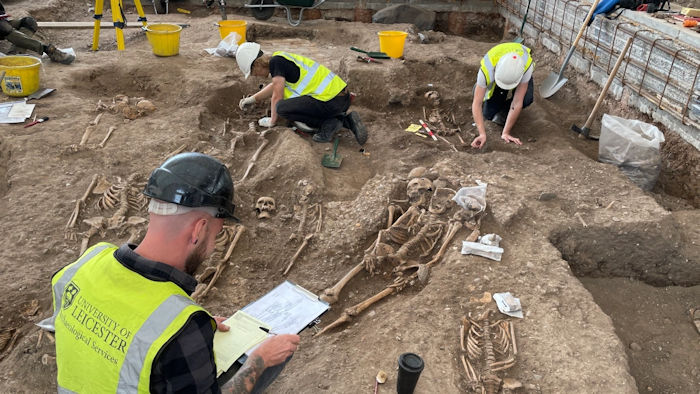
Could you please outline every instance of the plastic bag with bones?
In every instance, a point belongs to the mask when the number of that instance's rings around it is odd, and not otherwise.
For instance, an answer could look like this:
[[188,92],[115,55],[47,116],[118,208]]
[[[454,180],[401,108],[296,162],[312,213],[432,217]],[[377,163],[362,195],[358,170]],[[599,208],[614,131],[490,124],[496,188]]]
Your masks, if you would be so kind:
[[[397,293],[408,285],[412,285],[417,278],[423,284],[427,282],[431,265],[438,263],[457,232],[463,227],[471,229],[472,233],[468,238],[477,238],[480,219],[478,212],[462,209],[451,200],[456,192],[448,187],[433,188],[433,182],[420,174],[409,179],[406,191],[409,206],[405,210],[399,205],[389,204],[389,216],[386,230],[381,230],[372,246],[366,250],[363,260],[350,271],[334,286],[325,290],[320,298],[329,303],[336,302],[344,286],[364,268],[373,275],[381,270],[392,270],[395,280],[379,293],[358,304],[346,309],[338,319],[323,329],[319,334],[350,321],[357,315],[375,303],[389,295]],[[437,252],[433,253],[442,238],[442,243]],[[395,222],[393,216],[400,213]]]

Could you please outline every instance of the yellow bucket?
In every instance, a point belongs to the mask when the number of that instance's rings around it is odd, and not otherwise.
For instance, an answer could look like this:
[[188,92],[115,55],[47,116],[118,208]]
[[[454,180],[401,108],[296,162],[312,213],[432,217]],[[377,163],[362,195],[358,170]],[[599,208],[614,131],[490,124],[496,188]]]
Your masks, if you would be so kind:
[[41,63],[40,59],[30,56],[5,56],[0,59],[0,75],[4,71],[5,75],[0,84],[2,90],[6,95],[16,97],[24,97],[36,92],[39,88],[40,75],[39,74]]
[[179,53],[180,32],[183,28],[180,26],[175,24],[161,23],[147,25],[146,32],[147,37],[152,46],[153,52],[156,56],[173,56]]
[[246,34],[247,22],[243,20],[223,20],[218,22],[219,32],[222,40],[231,33],[234,32],[238,34],[241,37],[237,44],[239,45],[246,41]]
[[407,34],[406,32],[396,31],[382,31],[378,32],[380,48],[380,51],[386,53],[389,57],[394,58],[399,58],[403,56],[404,45]]

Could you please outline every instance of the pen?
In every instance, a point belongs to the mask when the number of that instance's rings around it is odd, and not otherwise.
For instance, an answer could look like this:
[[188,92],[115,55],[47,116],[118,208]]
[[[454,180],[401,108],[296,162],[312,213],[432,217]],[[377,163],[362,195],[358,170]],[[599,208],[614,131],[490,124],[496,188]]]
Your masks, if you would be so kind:
[[271,332],[270,333],[270,329],[265,327],[260,326],[259,329],[260,329],[265,332],[271,335],[277,335],[277,333]]

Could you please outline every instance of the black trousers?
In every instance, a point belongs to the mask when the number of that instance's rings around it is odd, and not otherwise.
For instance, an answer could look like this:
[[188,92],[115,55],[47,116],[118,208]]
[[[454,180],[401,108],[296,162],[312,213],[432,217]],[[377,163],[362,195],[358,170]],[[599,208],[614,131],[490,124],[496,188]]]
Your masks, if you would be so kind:
[[25,17],[24,18],[12,20],[0,20],[0,39],[6,39],[18,47],[31,50],[41,54],[44,52],[42,43],[41,42],[30,37],[18,30],[22,28],[26,29],[30,34],[34,34],[39,26],[33,18]]
[[342,93],[328,101],[324,102],[316,99],[310,96],[303,96],[282,100],[277,103],[277,111],[278,115],[290,121],[299,121],[305,123],[309,126],[315,128],[320,128],[324,120],[343,115],[348,109],[350,105],[350,93]]
[[[512,96],[515,92],[515,89],[508,91],[501,89],[496,84],[494,92],[490,99],[484,102],[482,106],[482,113],[485,119],[492,120],[495,115],[500,112],[505,112],[506,117],[512,102]],[[528,84],[528,88],[523,101],[523,108],[528,107],[534,100],[534,85],[533,78],[531,78]]]

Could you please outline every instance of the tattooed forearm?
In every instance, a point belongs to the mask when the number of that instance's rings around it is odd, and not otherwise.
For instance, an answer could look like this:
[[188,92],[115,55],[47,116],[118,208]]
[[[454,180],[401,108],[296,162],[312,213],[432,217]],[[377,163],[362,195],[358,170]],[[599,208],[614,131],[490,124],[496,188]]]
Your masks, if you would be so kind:
[[239,394],[240,393],[250,393],[253,389],[257,380],[261,375],[265,368],[263,359],[257,355],[251,355],[240,369],[234,376],[231,381],[224,385],[221,389],[223,393]]

